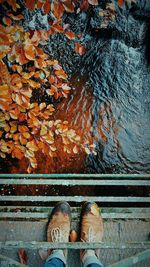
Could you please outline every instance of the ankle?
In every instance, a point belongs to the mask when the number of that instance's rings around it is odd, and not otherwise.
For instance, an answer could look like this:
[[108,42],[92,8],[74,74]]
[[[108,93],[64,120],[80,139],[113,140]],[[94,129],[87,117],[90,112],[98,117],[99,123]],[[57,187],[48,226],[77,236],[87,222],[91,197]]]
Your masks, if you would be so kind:
[[90,257],[96,256],[95,250],[89,249],[87,250],[81,250],[80,253],[80,258],[82,262],[85,261],[86,258],[90,256],[92,256]]

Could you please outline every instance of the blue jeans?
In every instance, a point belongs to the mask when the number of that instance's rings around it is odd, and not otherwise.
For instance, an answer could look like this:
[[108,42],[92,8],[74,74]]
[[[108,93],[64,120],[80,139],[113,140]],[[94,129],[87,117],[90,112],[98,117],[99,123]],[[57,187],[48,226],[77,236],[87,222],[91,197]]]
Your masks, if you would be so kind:
[[[66,266],[63,261],[57,258],[53,258],[51,259],[47,262],[45,263],[44,267],[65,267]],[[103,266],[95,263],[91,263],[93,264],[90,264],[86,267],[101,267]]]
[[[54,253],[50,255],[46,261],[44,265],[44,267],[66,267],[66,258],[65,258],[62,250],[57,250],[53,252]],[[103,267],[103,266],[96,256],[95,255],[93,256],[94,255],[90,256],[88,255],[83,258],[83,267]]]

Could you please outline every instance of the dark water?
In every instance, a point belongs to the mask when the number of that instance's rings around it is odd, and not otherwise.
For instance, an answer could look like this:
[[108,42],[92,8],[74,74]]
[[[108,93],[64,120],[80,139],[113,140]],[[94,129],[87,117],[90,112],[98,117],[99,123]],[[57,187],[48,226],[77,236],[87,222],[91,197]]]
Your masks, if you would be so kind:
[[[49,43],[44,48],[47,53],[54,58],[58,59],[65,70],[70,76],[70,82],[74,90],[72,95],[68,98],[57,104],[57,111],[56,116],[67,119],[76,130],[86,139],[88,137],[93,139],[96,145],[97,155],[79,155],[75,166],[75,157],[67,158],[67,163],[60,167],[61,159],[53,169],[47,168],[45,172],[75,172],[98,173],[150,173],[150,53],[149,36],[150,14],[150,1],[137,1],[136,7],[126,6],[122,9],[118,10],[117,16],[115,21],[110,23],[107,29],[99,29],[102,22],[98,14],[100,7],[97,7],[86,13],[65,15],[65,22],[70,24],[73,31],[77,34],[83,32],[82,42],[86,47],[86,54],[82,57],[77,55],[74,51],[72,42],[71,42],[61,34],[50,37]],[[24,26],[27,30],[40,28],[47,29],[48,19],[46,14],[43,18],[42,13],[36,11],[30,12],[26,10]],[[38,169],[37,172],[44,172],[45,165],[45,158]],[[18,166],[12,172],[20,171],[19,164],[14,162],[11,164]],[[23,168],[20,172],[25,172]]]

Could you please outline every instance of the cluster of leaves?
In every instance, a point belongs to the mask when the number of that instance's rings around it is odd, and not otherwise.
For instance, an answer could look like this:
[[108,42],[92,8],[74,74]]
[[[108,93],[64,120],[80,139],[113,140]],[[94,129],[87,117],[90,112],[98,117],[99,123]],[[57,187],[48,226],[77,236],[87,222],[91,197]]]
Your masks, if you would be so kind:
[[[67,121],[57,120],[52,119],[55,110],[53,105],[43,102],[39,104],[31,100],[34,91],[38,92],[42,85],[46,85],[44,93],[54,97],[56,99],[63,97],[67,98],[71,89],[68,83],[68,76],[62,68],[57,60],[49,59],[47,55],[40,46],[48,40],[48,35],[64,31],[61,25],[61,20],[57,13],[59,13],[56,0],[53,8],[56,18],[51,25],[49,31],[39,30],[40,31],[25,32],[22,26],[16,23],[23,18],[23,15],[13,15],[9,11],[3,19],[3,23],[0,27],[0,115],[0,157],[5,158],[8,153],[12,157],[20,160],[25,156],[29,161],[29,166],[27,171],[30,172],[37,167],[36,152],[41,151],[46,155],[52,157],[56,156],[57,144],[58,137],[62,142],[64,152],[77,154],[80,149],[84,149],[87,154],[94,150],[94,146],[89,144],[82,145],[80,136],[76,133],[74,129],[70,128]],[[11,6],[13,11],[16,11],[19,6],[14,0],[6,1]],[[36,4],[40,3],[45,12],[48,12],[47,1],[37,1]],[[73,38],[73,32],[65,32],[69,39]],[[67,5],[61,4],[66,11],[72,12]],[[26,5],[31,8],[30,4],[35,1],[26,1]],[[82,53],[79,45],[79,53]]]
[[[18,22],[24,18],[22,14],[16,16],[16,12],[20,7],[16,0],[0,0],[0,4],[6,4],[11,7],[3,18],[0,27],[0,119],[0,157],[5,158],[8,153],[12,157],[20,160],[25,156],[29,161],[29,166],[27,171],[30,172],[37,167],[36,153],[41,150],[46,156],[55,157],[57,149],[57,140],[61,139],[64,151],[69,154],[71,153],[78,154],[81,148],[88,154],[92,153],[96,154],[94,145],[87,142],[83,144],[82,140],[75,130],[69,127],[68,121],[56,120],[54,118],[55,109],[53,105],[44,102],[40,103],[34,102],[33,93],[38,94],[41,87],[44,88],[44,93],[56,99],[60,98],[67,97],[71,90],[68,81],[67,75],[57,60],[50,59],[41,47],[47,42],[49,35],[59,33],[64,33],[67,38],[71,40],[77,39],[75,34],[71,31],[62,22],[63,13],[68,12],[73,13],[77,7],[76,13],[88,9],[90,5],[98,5],[98,0],[84,0],[80,1],[76,0],[51,0],[24,0],[26,7],[31,10],[41,8],[45,14],[52,12],[55,18],[54,20],[49,22],[50,26],[49,30],[37,30],[26,32]],[[85,47],[79,42],[75,41],[75,51],[81,55],[85,54]],[[113,6],[108,4],[104,14],[100,14],[103,16],[110,14],[115,16]],[[121,7],[124,1],[118,1]]]

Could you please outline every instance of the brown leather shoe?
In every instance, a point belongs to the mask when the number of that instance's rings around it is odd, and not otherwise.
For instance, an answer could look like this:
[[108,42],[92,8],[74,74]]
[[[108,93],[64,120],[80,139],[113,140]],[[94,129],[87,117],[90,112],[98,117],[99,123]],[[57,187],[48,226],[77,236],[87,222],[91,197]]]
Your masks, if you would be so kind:
[[[71,210],[70,205],[66,202],[59,202],[54,208],[52,211],[49,221],[47,229],[47,241],[50,242],[68,242],[69,240],[70,229],[71,219]],[[48,252],[51,253],[51,250]]]
[[[97,204],[96,203],[86,202],[85,202],[82,208],[81,213],[80,227],[81,226],[80,238],[82,242],[88,242],[93,243],[100,242],[102,241],[103,233],[103,222],[102,218],[100,214],[100,210]],[[80,254],[82,260],[82,258],[85,252],[85,250],[82,250]],[[96,249],[96,254],[98,254],[98,252]]]

